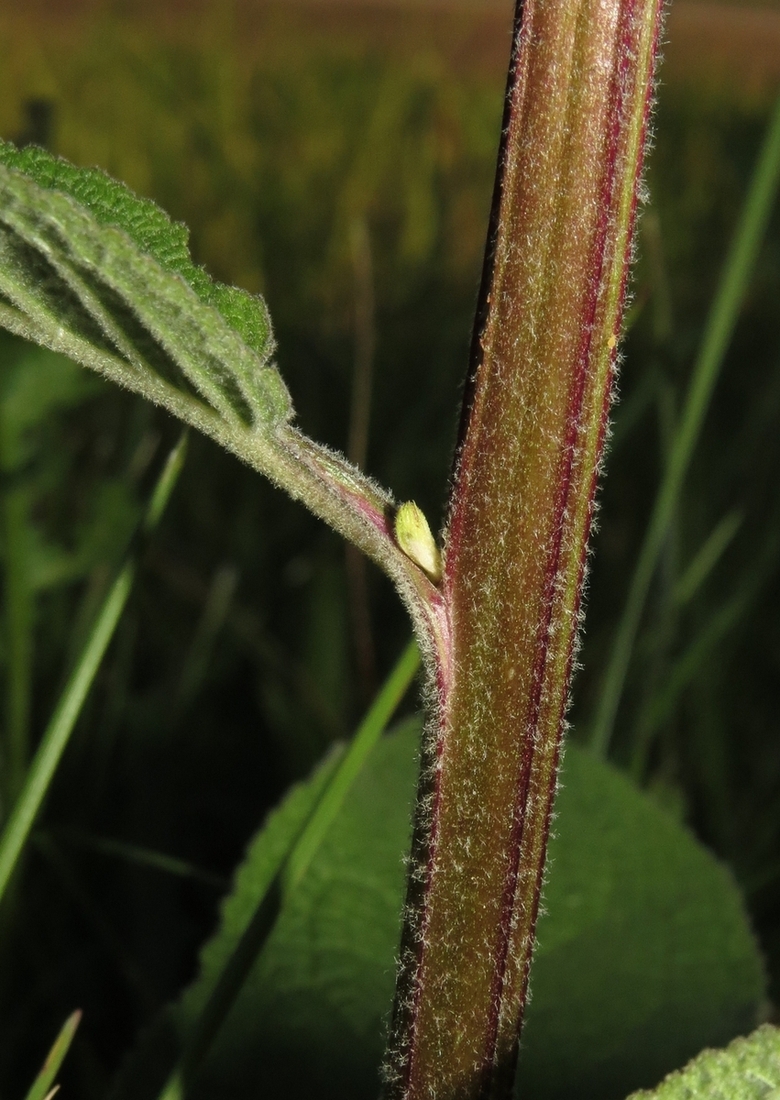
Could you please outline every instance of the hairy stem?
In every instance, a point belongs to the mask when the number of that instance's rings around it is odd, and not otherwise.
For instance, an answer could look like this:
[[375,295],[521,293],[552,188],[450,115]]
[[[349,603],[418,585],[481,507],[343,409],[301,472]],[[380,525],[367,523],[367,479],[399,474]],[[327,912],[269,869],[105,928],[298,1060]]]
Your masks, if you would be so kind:
[[659,20],[658,0],[529,0],[517,15],[491,235],[449,518],[443,587],[449,627],[449,667],[439,669],[439,705],[424,750],[413,860],[388,1070],[388,1095],[406,1100],[499,1100],[511,1092],[525,999],[572,664],[596,479],[605,433],[648,111]]

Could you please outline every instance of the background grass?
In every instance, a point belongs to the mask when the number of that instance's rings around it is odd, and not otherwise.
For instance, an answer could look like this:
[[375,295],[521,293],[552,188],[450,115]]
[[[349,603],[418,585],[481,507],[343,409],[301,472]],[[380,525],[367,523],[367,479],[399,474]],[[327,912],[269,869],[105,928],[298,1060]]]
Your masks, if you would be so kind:
[[[38,139],[81,165],[98,163],[190,225],[195,256],[217,277],[266,294],[302,427],[344,449],[348,441],[356,346],[376,343],[367,470],[441,519],[491,192],[510,19],[507,4],[480,13],[326,5],[29,5],[0,15],[0,136]],[[101,1096],[137,1031],[192,973],[197,947],[214,923],[219,894],[251,831],[292,780],[308,772],[334,738],[346,736],[372,693],[371,668],[356,659],[343,545],[298,508],[203,439],[192,438],[183,475],[156,535],[144,554],[139,580],[60,770],[33,846],[0,913],[0,1095],[22,1095],[63,1019],[76,1005],[86,1011],[78,1042],[65,1066],[71,1096]],[[613,755],[733,867],[745,892],[772,976],[773,997],[780,983],[780,225],[775,211],[655,580],[618,716]],[[727,42],[750,41],[753,12],[720,30],[708,69],[693,48],[675,53],[675,25],[689,38],[690,9],[672,19],[648,175],[630,328],[597,535],[581,669],[576,682],[573,737],[585,737],[709,304],[747,186],[779,77],[764,46],[777,18],[762,14],[753,41],[763,45],[742,63]],[[35,363],[20,343],[4,338],[0,365],[3,563],[4,813],[178,429],[165,416],[59,362]],[[376,670],[383,675],[400,652],[409,632],[388,584],[373,572],[367,578]],[[44,391],[19,381],[43,370]]]

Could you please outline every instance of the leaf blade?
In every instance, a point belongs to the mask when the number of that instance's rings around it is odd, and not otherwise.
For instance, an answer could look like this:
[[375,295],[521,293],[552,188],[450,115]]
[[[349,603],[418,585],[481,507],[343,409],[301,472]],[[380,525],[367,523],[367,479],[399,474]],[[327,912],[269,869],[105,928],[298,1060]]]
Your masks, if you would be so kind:
[[747,1037],[735,1039],[725,1050],[705,1050],[682,1070],[672,1074],[654,1090],[633,1093],[627,1100],[776,1100],[780,1093],[780,1029],[765,1024]]
[[[570,748],[566,757],[546,901],[532,977],[533,994],[520,1064],[521,1095],[540,1100],[621,1100],[629,1089],[651,1083],[707,1044],[718,1044],[754,1024],[763,992],[763,973],[736,888],[727,871],[622,775],[581,750]],[[409,812],[414,790],[420,723],[412,721],[378,742],[304,877],[288,899],[261,958],[256,962],[192,1090],[193,1100],[260,1091],[294,1100],[317,1096],[322,1100],[374,1100],[392,984],[403,895],[403,854],[409,833]],[[236,878],[235,890],[224,906],[222,926],[202,954],[206,970],[172,1013],[180,1039],[190,1035],[210,978],[239,937],[262,888],[262,866],[251,870],[264,844],[259,834]],[[114,1099],[151,1100],[158,1092],[129,1087]],[[293,809],[285,803],[275,813],[276,829]]]
[[[268,364],[274,346],[267,316],[245,292],[215,284],[189,261],[189,268],[159,262],[159,242],[155,254],[142,251],[136,237],[127,231],[128,217],[100,221],[70,193],[40,186],[36,180],[3,163],[0,155],[0,222],[4,226],[2,291],[6,298],[40,327],[57,319],[88,339],[99,354],[114,347],[124,368],[123,384],[151,396],[144,388],[147,373],[160,371],[162,358],[177,383],[182,379],[228,423],[248,422],[255,430],[268,430],[291,417],[290,398],[278,372]],[[138,204],[138,221],[153,204],[136,198],[123,186],[103,177],[111,193]],[[78,170],[66,165],[70,178],[78,180]],[[95,338],[95,327],[102,334],[104,347]],[[158,219],[172,224],[160,210]]]
[[285,384],[270,360],[274,345],[264,304],[246,292],[216,283],[192,263],[186,250],[186,231],[154,206],[97,170],[81,170],[40,150],[28,153],[0,141],[0,325],[18,335],[64,355],[157,404],[205,434],[299,500],[375,561],[394,581],[411,614],[425,654],[432,652],[446,616],[434,586],[395,544],[390,521],[394,498],[342,457],[308,439],[292,425],[292,403]]
[[272,348],[270,319],[263,300],[242,290],[212,281],[204,270],[193,263],[188,247],[189,231],[185,225],[174,221],[152,201],[135,195],[128,187],[97,168],[83,169],[32,145],[18,150],[9,142],[0,142],[0,163],[27,175],[44,189],[61,191],[85,206],[100,225],[123,229],[142,252],[154,258],[164,269],[181,276],[206,303],[216,304],[227,320],[258,355],[267,358]]

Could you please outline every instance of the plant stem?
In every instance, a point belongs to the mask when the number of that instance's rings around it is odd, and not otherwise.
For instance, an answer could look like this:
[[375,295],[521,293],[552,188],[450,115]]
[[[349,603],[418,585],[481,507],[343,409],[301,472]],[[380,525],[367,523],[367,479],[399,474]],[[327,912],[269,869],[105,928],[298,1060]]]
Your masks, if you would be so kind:
[[443,592],[448,615],[450,651],[438,674],[438,707],[424,745],[406,920],[387,1074],[387,1095],[395,1100],[503,1100],[511,1094],[533,944],[577,626],[596,478],[605,431],[632,233],[660,15],[657,0],[528,0],[518,7],[492,225],[447,532]]

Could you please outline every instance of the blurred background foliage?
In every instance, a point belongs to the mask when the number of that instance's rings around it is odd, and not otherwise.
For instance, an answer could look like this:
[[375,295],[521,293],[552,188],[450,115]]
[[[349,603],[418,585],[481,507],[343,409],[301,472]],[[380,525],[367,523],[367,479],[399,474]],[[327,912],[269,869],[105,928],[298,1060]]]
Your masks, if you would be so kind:
[[[511,18],[510,1],[459,5],[302,2],[117,3],[69,1],[0,10],[0,136],[42,143],[81,165],[98,164],[191,226],[194,255],[217,277],[266,295],[275,325],[279,362],[306,432],[354,455],[401,499],[414,498],[435,522],[442,517],[492,186]],[[74,1097],[100,1097],[140,1027],[192,976],[198,945],[213,927],[221,891],[248,838],[293,779],[306,774],[334,739],[347,736],[408,636],[404,615],[384,579],[355,565],[335,537],[205,439],[192,438],[185,470],[159,530],[144,554],[141,575],[61,768],[26,862],[0,914],[0,1094],[21,1096],[63,1018],[77,1005],[87,1016],[65,1074]],[[652,590],[619,714],[613,757],[734,868],[770,968],[772,998],[780,996],[780,571],[780,217],[775,212]],[[586,635],[575,690],[573,737],[584,736],[596,706],[601,676],[719,272],[780,78],[780,9],[693,5],[680,0],[670,18],[623,369],[591,573]],[[6,811],[93,613],[128,545],[144,499],[178,430],[163,414],[46,354],[4,336],[0,350],[0,499],[4,592],[0,646],[4,683],[2,813]]]

